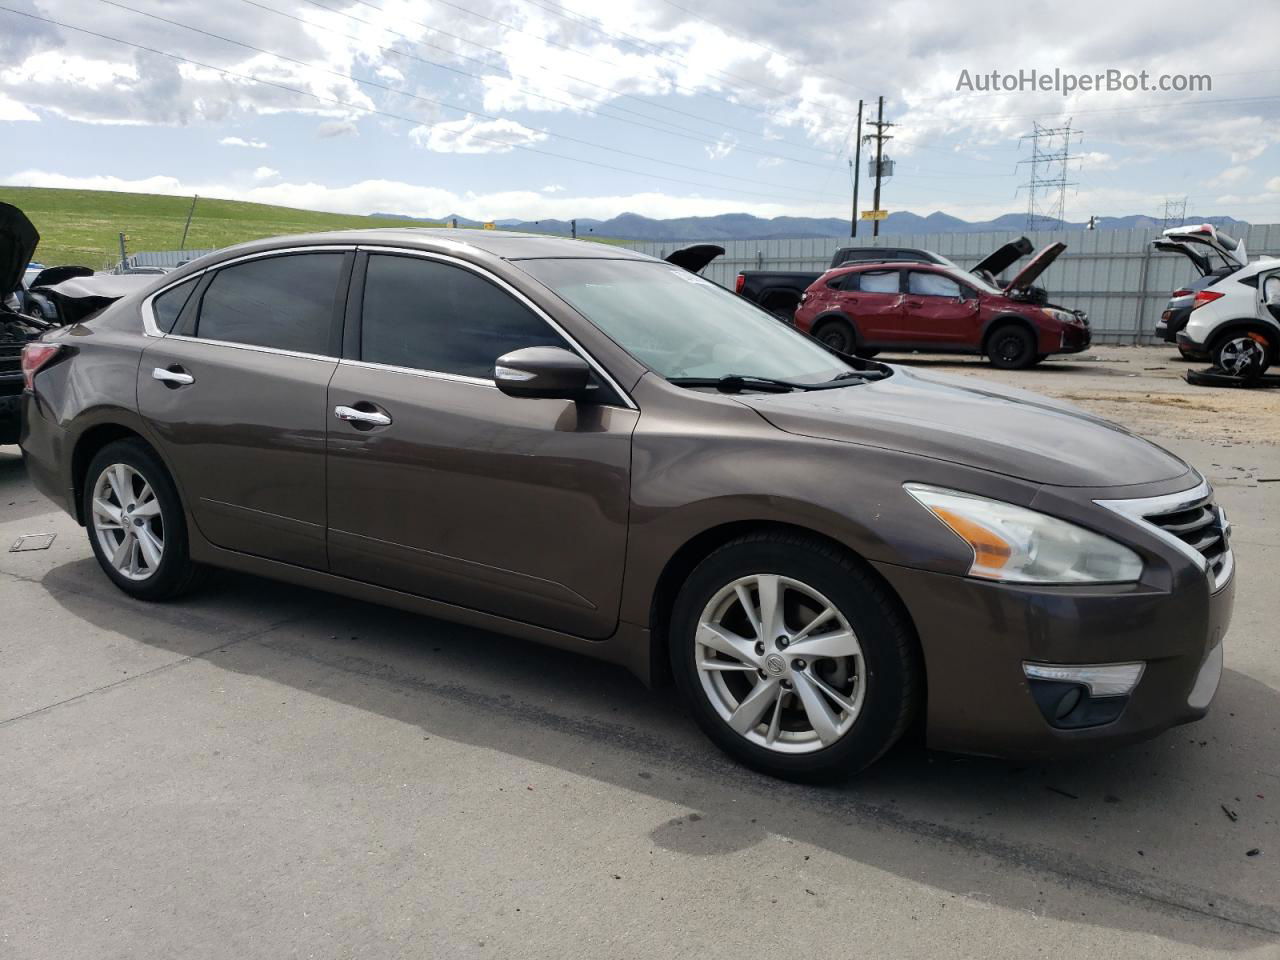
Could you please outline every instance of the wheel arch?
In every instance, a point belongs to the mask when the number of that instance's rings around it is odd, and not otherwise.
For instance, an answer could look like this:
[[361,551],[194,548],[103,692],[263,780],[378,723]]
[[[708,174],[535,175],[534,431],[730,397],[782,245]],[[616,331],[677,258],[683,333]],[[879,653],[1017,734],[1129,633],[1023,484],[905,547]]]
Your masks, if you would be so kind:
[[841,309],[829,309],[817,315],[810,324],[810,336],[816,336],[816,332],[823,324],[834,321],[843,322],[851,329],[855,346],[863,345],[864,339],[858,327],[856,320]]
[[680,587],[696,567],[716,550],[728,543],[748,535],[773,532],[808,538],[838,550],[860,566],[881,585],[911,629],[922,674],[923,703],[927,698],[928,682],[927,668],[913,618],[898,592],[866,559],[844,542],[810,527],[781,521],[761,519],[743,519],[726,522],[705,529],[690,537],[674,551],[659,574],[653,588],[649,612],[650,662],[651,685],[658,686],[670,684],[669,643],[669,624]]
[[71,475],[75,518],[82,527],[85,523],[83,501],[87,470],[94,456],[108,444],[121,440],[135,439],[141,442],[161,460],[176,486],[177,481],[171,466],[166,458],[137,427],[128,425],[118,420],[106,420],[93,424],[77,436],[71,455]]
[[1039,329],[1027,318],[1017,313],[1003,313],[994,317],[986,323],[982,331],[981,344],[981,354],[987,355],[991,339],[998,330],[1004,327],[1012,325],[1020,326],[1032,335],[1037,345],[1039,344]]
[[1212,353],[1225,337],[1242,333],[1256,332],[1264,335],[1268,340],[1270,348],[1270,358],[1271,363],[1280,362],[1280,326],[1257,317],[1239,317],[1219,323],[1205,341],[1205,349]]

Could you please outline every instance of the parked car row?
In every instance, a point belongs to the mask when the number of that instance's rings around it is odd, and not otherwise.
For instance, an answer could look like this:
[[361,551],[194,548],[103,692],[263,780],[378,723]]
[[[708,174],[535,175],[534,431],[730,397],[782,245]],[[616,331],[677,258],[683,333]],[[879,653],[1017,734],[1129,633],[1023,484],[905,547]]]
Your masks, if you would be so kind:
[[[127,595],[154,602],[182,595],[208,566],[232,568],[487,628],[623,664],[650,683],[672,676],[696,722],[730,755],[769,774],[800,779],[848,776],[877,759],[915,723],[938,749],[1021,757],[1095,749],[1144,738],[1205,715],[1219,683],[1235,582],[1229,525],[1207,481],[1183,460],[1116,426],[1046,398],[841,354],[685,268],[618,247],[510,233],[383,229],[279,238],[227,248],[145,283],[97,313],[45,331],[23,348],[23,454],[34,486],[83,524],[102,573]],[[840,266],[830,303],[845,296],[940,297],[974,330],[1003,313],[1088,333],[1026,293],[1047,252],[1003,288],[934,260]],[[1036,355],[1063,344],[1036,339]],[[899,343],[888,318],[882,342]]]
[[1157,336],[1174,343],[1185,358],[1210,361],[1217,369],[1237,377],[1257,377],[1280,360],[1280,260],[1263,256],[1250,264],[1244,243],[1207,223],[1169,228],[1152,245],[1157,251],[1181,255],[1189,260],[1199,275],[1188,284],[1174,291],[1155,328]]

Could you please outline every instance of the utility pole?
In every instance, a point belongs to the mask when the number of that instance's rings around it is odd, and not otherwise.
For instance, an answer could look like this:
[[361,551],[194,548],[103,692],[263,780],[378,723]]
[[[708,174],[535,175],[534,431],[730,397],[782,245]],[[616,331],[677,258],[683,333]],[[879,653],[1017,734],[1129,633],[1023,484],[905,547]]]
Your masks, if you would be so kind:
[[1022,136],[1019,141],[1030,140],[1033,156],[1018,163],[1030,165],[1030,177],[1026,187],[1028,194],[1027,231],[1035,231],[1040,223],[1059,228],[1065,220],[1065,198],[1067,187],[1077,185],[1067,179],[1068,164],[1079,157],[1070,153],[1070,141],[1073,132],[1079,137],[1081,131],[1072,131],[1070,118],[1065,126],[1056,128],[1043,127],[1037,122],[1033,123],[1033,133]]
[[856,238],[859,215],[858,204],[860,173],[862,134],[863,100],[858,101],[857,130],[855,141],[855,157],[852,162],[851,171],[853,181],[852,190],[851,237]]
[[577,223],[576,219],[571,219],[570,223],[571,229],[571,238],[576,240],[577,236]]
[[193,195],[192,201],[184,227],[182,238],[180,245],[180,250],[184,250],[189,230],[198,198],[198,195]]
[[122,231],[119,235],[120,267],[121,273],[127,272],[127,252],[126,243],[127,237]]
[[886,141],[893,139],[892,135],[885,134],[886,130],[896,125],[883,119],[884,99],[881,95],[878,99],[877,119],[869,123],[877,131],[865,137],[866,142],[875,139],[876,149],[874,167],[875,182],[873,200],[873,207],[876,217],[873,221],[873,237],[879,237],[879,218],[882,177],[892,176],[892,161],[883,156],[883,146]]

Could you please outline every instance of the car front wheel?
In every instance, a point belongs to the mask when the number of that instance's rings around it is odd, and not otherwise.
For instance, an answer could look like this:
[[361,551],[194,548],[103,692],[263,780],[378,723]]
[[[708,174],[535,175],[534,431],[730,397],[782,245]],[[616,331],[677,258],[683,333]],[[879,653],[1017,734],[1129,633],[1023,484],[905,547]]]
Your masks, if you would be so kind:
[[997,329],[992,335],[987,347],[988,359],[993,366],[1004,369],[1023,369],[1036,363],[1036,339],[1030,331],[1021,326],[1008,325]]
[[1245,332],[1226,335],[1216,342],[1210,352],[1212,361],[1216,367],[1228,374],[1246,379],[1260,376],[1269,366],[1269,347],[1262,335]]
[[141,440],[122,440],[107,445],[91,459],[84,484],[83,514],[93,551],[104,572],[121,590],[140,600],[167,600],[186,592],[194,583],[200,570],[189,558],[185,519],[176,489],[160,458]]
[[849,777],[879,758],[904,733],[918,703],[921,672],[913,632],[895,600],[871,572],[832,545],[798,535],[766,533],[738,539],[712,553],[695,569],[678,596],[673,614],[670,650],[676,683],[700,726],[717,745],[744,764],[771,775],[793,780],[818,781]]

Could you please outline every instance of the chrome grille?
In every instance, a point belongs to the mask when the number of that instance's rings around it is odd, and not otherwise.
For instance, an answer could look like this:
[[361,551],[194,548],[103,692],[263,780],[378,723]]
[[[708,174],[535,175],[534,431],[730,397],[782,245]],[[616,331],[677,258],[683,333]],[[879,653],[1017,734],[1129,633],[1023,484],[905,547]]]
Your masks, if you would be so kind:
[[1233,558],[1230,546],[1230,526],[1223,509],[1214,502],[1211,488],[1205,480],[1198,486],[1185,492],[1159,497],[1129,500],[1100,500],[1096,503],[1154,527],[1163,538],[1197,560],[1208,575],[1215,591],[1225,584],[1232,574]]

